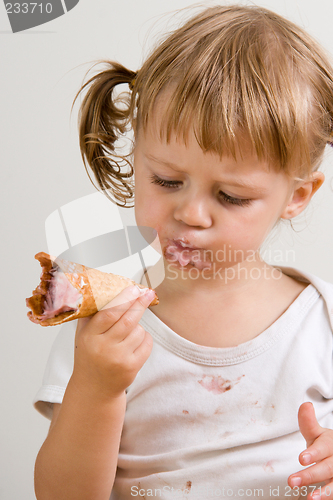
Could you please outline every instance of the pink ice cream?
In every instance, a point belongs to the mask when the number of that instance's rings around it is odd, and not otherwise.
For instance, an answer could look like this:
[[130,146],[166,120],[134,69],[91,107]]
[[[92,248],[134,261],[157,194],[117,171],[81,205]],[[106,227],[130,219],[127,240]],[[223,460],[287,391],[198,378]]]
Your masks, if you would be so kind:
[[177,262],[178,261],[180,265],[184,267],[189,264],[193,267],[195,267],[200,270],[207,268],[210,268],[212,264],[207,255],[204,255],[208,253],[203,249],[198,248],[190,245],[186,240],[183,239],[179,240],[170,240],[166,246],[164,251],[165,257],[169,260],[173,262]]
[[81,303],[82,301],[82,294],[69,282],[64,273],[56,270],[55,269],[47,292],[45,298],[43,317],[43,319],[51,318],[61,313],[69,311],[76,311]]

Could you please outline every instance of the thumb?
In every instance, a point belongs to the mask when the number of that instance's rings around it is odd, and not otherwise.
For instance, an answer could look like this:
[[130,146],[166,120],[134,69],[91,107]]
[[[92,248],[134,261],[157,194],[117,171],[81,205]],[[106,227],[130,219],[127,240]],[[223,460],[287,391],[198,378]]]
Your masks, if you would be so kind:
[[298,419],[300,431],[305,439],[308,447],[325,431],[319,424],[316,418],[314,408],[312,403],[306,402],[301,405],[299,409],[298,415]]

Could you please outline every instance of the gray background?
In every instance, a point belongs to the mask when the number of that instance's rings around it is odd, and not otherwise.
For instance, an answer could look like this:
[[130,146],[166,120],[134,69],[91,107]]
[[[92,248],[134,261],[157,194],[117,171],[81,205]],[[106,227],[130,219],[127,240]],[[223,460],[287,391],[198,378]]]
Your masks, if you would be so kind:
[[[80,0],[79,4],[67,14],[47,24],[22,33],[12,34],[4,5],[0,2],[1,90],[1,223],[2,245],[1,313],[2,323],[0,359],[1,375],[1,430],[0,500],[34,500],[33,471],[35,457],[47,433],[49,422],[34,410],[31,402],[40,385],[48,354],[59,327],[45,329],[29,322],[26,317],[25,299],[37,285],[40,269],[33,257],[38,251],[47,250],[44,226],[46,218],[55,210],[75,199],[94,192],[83,166],[79,151],[76,127],[76,110],[70,118],[72,100],[92,62],[104,58],[115,59],[134,70],[140,67],[142,58],[156,38],[159,32],[172,27],[174,19],[167,13],[193,4],[186,0],[169,0],[165,3],[157,0]],[[285,226],[274,235],[273,249],[293,249],[295,258],[285,264],[314,273],[333,283],[333,269],[331,262],[333,235],[333,154],[328,148],[322,169],[327,177],[326,185],[316,196],[312,206],[295,226],[296,232]],[[303,26],[333,53],[333,3],[329,0],[258,0],[257,4],[273,9]]]

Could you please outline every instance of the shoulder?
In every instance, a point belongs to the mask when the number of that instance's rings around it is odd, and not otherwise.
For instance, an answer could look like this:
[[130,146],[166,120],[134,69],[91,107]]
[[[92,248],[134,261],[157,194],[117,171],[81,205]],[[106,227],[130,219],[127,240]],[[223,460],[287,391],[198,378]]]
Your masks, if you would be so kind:
[[280,267],[281,271],[285,274],[299,281],[310,284],[316,289],[321,296],[326,306],[332,329],[333,329],[333,284],[322,279],[310,273],[305,272],[294,268],[284,267]]

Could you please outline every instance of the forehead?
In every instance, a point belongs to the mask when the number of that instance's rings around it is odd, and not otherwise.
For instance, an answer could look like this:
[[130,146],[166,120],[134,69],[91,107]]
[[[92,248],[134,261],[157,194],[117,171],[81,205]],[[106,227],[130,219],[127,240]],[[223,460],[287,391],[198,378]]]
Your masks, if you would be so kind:
[[235,151],[235,156],[228,152],[223,155],[219,154],[213,150],[205,150],[200,146],[195,129],[191,126],[185,136],[172,129],[169,138],[163,132],[163,124],[164,110],[167,103],[166,98],[160,101],[151,114],[145,129],[139,128],[136,139],[136,149],[140,149],[147,158],[158,163],[179,167],[179,170],[184,169],[189,165],[195,165],[200,163],[207,167],[214,167],[221,168],[222,164],[225,171],[235,172],[235,166],[242,170],[257,170],[269,172],[276,169],[273,164],[264,159],[259,159],[248,136],[244,133],[239,139],[238,146]]
[[232,142],[228,136],[221,137],[221,132],[216,124],[210,126],[207,131],[202,129],[202,122],[200,125],[200,114],[197,109],[192,109],[187,112],[187,118],[180,121],[176,120],[170,121],[170,104],[174,96],[174,84],[167,89],[163,90],[156,99],[154,105],[144,126],[141,126],[140,121],[137,123],[138,127],[136,131],[136,143],[141,137],[152,147],[156,147],[169,151],[186,148],[188,149],[188,154],[195,149],[202,154],[221,159],[224,157],[232,157],[238,162],[242,162],[243,158],[247,161],[251,158],[251,164],[256,160],[263,168],[272,169],[279,171],[281,168],[274,156],[265,147],[265,155],[258,156],[254,142],[248,131],[240,128],[233,135]]

